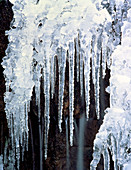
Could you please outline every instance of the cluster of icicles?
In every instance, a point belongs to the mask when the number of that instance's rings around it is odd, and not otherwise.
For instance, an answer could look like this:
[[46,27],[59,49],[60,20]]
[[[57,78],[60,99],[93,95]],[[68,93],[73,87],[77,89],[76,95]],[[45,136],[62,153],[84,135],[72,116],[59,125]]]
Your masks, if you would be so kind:
[[[48,135],[50,123],[50,95],[53,99],[56,75],[55,54],[58,58],[59,84],[58,123],[60,131],[62,131],[61,122],[62,124],[63,103],[66,61],[69,61],[69,109],[70,131],[70,145],[73,145],[73,134],[74,124],[73,120],[74,104],[74,59],[75,45],[76,47],[77,79],[80,83],[81,97],[83,94],[83,86],[82,82],[84,82],[85,91],[86,111],[87,120],[89,117],[89,111],[90,97],[89,93],[90,89],[90,75],[91,67],[90,63],[92,63],[92,77],[95,89],[96,110],[98,120],[100,116],[99,95],[100,60],[102,52],[102,71],[103,77],[105,76],[106,64],[109,68],[111,64],[110,60],[112,53],[117,45],[120,44],[121,38],[121,28],[123,21],[127,16],[127,10],[130,4],[126,1],[118,0],[103,0],[102,2],[90,0],[86,1],[82,0],[63,1],[59,0],[49,1],[51,0],[39,0],[36,4],[36,0],[10,0],[13,4],[14,19],[11,24],[11,29],[6,32],[9,40],[9,44],[2,64],[5,69],[4,72],[6,83],[5,103],[6,103],[5,109],[12,140],[12,148],[15,147],[18,161],[20,157],[19,150],[20,145],[24,146],[28,146],[28,113],[30,110],[30,104],[33,88],[35,86],[36,103],[38,106],[38,119],[39,121],[41,116],[40,103],[40,81],[42,76],[44,83],[45,109],[44,114],[44,137],[45,159],[47,158]],[[108,12],[106,7],[108,4]],[[84,81],[82,80],[84,73]]]
[[[128,17],[127,21],[125,21],[123,26],[122,27],[122,38],[121,45],[117,46],[115,50],[112,55],[111,75],[110,82],[110,87],[107,88],[107,90],[110,94],[110,108],[107,108],[105,112],[106,112],[103,123],[100,128],[99,132],[97,133],[96,138],[94,142],[94,147],[93,160],[91,163],[91,170],[95,170],[100,160],[101,156],[102,155],[103,155],[104,161],[104,170],[109,170],[110,168],[110,156],[109,152],[111,153],[114,164],[114,170],[120,170],[124,168],[124,170],[128,170],[124,165],[129,163],[131,160],[131,74],[131,19],[131,8],[128,12]],[[129,166],[131,170],[131,164]]]

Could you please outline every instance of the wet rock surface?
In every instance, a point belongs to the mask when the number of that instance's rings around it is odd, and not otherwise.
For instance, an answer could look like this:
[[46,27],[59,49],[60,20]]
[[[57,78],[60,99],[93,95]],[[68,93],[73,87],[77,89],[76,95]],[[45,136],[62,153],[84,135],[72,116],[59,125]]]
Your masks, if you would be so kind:
[[[48,157],[46,161],[44,161],[44,144],[42,149],[43,157],[43,169],[52,170],[65,170],[69,169],[72,170],[76,170],[77,166],[78,156],[78,135],[80,127],[79,126],[79,120],[85,112],[85,108],[84,95],[82,98],[80,95],[80,85],[75,79],[75,105],[74,118],[76,123],[77,131],[75,127],[74,134],[74,145],[69,147],[69,164],[67,167],[66,144],[66,132],[65,121],[69,113],[69,72],[68,63],[67,61],[66,73],[66,77],[65,84],[63,110],[64,114],[63,115],[63,121],[62,126],[63,130],[60,134],[58,127],[58,119],[57,115],[58,109],[58,85],[59,87],[58,80],[58,62],[57,64],[56,75],[57,73],[55,88],[55,94],[53,99],[51,99],[50,128],[49,134],[48,151]],[[109,94],[105,93],[105,88],[109,85],[109,81],[110,73],[107,69],[107,74],[104,80],[102,78],[101,80],[103,91],[103,96],[101,96],[101,118],[99,121],[96,119],[95,106],[94,91],[94,87],[92,81],[90,81],[91,87],[90,96],[91,94],[90,115],[90,119],[85,122],[84,139],[84,144],[83,161],[84,169],[88,170],[90,163],[92,159],[93,147],[93,142],[100,126],[101,125],[104,114],[103,110],[109,106]],[[20,170],[40,170],[40,155],[39,126],[37,114],[37,108],[35,100],[35,93],[33,93],[31,104],[31,109],[29,115],[29,150],[25,152],[24,160],[21,159]],[[11,8],[11,4],[4,1],[0,2],[0,63],[2,62],[2,59],[5,55],[5,51],[7,47],[8,41],[7,37],[5,35],[5,30],[8,30],[12,19],[13,15]],[[3,154],[5,142],[5,138],[9,138],[8,132],[6,116],[4,110],[4,103],[5,81],[3,75],[3,69],[1,65],[0,66],[0,154]],[[42,117],[44,117],[44,98],[42,84],[42,79],[41,82],[41,103]],[[103,161],[101,160],[97,169],[99,170],[103,170]],[[41,118],[40,126],[43,127],[43,118]],[[104,104],[102,103],[104,99]]]

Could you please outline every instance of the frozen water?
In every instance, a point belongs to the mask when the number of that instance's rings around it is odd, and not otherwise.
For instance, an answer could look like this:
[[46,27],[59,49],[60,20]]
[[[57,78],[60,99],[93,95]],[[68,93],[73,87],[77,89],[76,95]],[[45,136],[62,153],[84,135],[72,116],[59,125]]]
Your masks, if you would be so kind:
[[124,164],[124,166],[123,170],[130,170],[131,168],[131,162],[127,162],[129,163]]
[[3,155],[0,155],[0,169],[3,170]]
[[[117,46],[117,47],[111,57],[112,57],[111,74],[110,82],[110,86],[111,87],[106,90],[110,93],[110,107],[105,110],[106,114],[104,118],[103,124],[102,124],[94,142],[94,147],[93,160],[91,163],[91,169],[96,168],[98,163],[100,159],[100,156],[103,151],[105,152],[105,149],[109,149],[111,151],[113,162],[114,160],[114,169],[117,170],[119,165],[120,168],[125,164],[124,170],[125,169],[131,165],[127,163],[131,160],[131,155],[129,151],[131,147],[131,113],[130,107],[131,107],[130,93],[131,89],[131,75],[130,77],[131,69],[131,60],[130,56],[131,52],[131,34],[127,33],[129,32],[130,20],[129,18],[131,17],[130,12],[131,10],[129,10],[128,15],[127,21],[125,21],[123,26],[122,29],[122,40],[121,45]],[[110,159],[107,163],[104,156],[104,163],[105,169],[108,169],[107,164],[108,166]]]
[[[30,108],[30,103],[33,87],[35,88],[36,99],[36,103],[38,106],[38,120],[40,120],[41,113],[40,106],[40,83],[41,77],[44,81],[45,110],[44,113],[44,138],[45,158],[47,158],[48,138],[50,119],[50,95],[53,99],[56,73],[56,68],[55,55],[59,56],[58,57],[59,85],[58,119],[60,132],[62,129],[61,125],[62,121],[63,105],[65,79],[65,73],[66,61],[69,61],[69,98],[70,144],[73,145],[74,113],[74,70],[75,64],[74,60],[75,50],[75,44],[77,51],[77,81],[80,81],[80,89],[81,97],[83,97],[85,92],[86,110],[87,120],[89,117],[90,93],[90,77],[91,65],[92,67],[92,77],[95,89],[95,93],[97,118],[99,119],[100,115],[100,104],[99,100],[100,96],[100,73],[101,53],[102,55],[102,67],[103,79],[105,75],[106,65],[111,69],[110,90],[111,102],[111,107],[108,111],[110,114],[109,120],[115,122],[112,117],[117,113],[118,122],[116,126],[120,123],[119,117],[123,116],[123,121],[126,120],[125,114],[129,117],[128,113],[131,109],[130,104],[130,97],[131,95],[129,91],[130,79],[130,58],[129,54],[131,53],[130,48],[130,23],[131,19],[129,10],[127,19],[127,10],[130,6],[130,2],[119,0],[87,0],[89,1],[81,0],[64,1],[58,0],[52,1],[48,0],[36,2],[35,0],[28,1],[22,0],[11,0],[13,5],[14,19],[12,22],[10,31],[6,31],[6,35],[8,35],[9,43],[6,51],[6,55],[3,60],[2,66],[3,65],[6,83],[5,104],[6,102],[5,110],[12,140],[12,145],[16,147],[17,154],[17,158],[19,161],[19,145],[27,146],[28,136],[28,112]],[[108,156],[107,147],[105,147],[105,151],[102,152],[105,158],[105,163]],[[129,122],[122,129],[124,128],[128,128]],[[23,140],[23,135],[26,140],[26,145]],[[124,20],[125,23],[121,30],[121,27]],[[106,141],[107,137],[105,135],[103,140]],[[121,41],[121,32],[122,30],[122,44]],[[105,121],[108,126],[109,122],[105,120]],[[109,6],[107,9],[107,4],[109,1]],[[115,152],[115,147],[111,151]],[[104,167],[108,170],[108,165]],[[68,50],[69,55],[66,55]],[[117,50],[115,49],[118,44]],[[119,46],[121,42],[122,46]],[[60,50],[58,55],[59,48]],[[97,162],[94,166],[100,161]]]

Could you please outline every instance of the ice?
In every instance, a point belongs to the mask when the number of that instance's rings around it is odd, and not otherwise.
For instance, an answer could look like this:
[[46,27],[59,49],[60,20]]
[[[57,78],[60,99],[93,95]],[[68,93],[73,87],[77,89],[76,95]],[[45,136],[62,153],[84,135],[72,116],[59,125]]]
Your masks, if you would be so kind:
[[3,155],[0,155],[0,169],[3,170]]
[[80,69],[79,66],[80,61],[79,57],[80,59],[79,54],[80,56],[79,47],[79,35],[76,39],[75,43],[76,45],[76,59],[77,67],[76,65],[77,69],[77,82],[79,82],[79,73],[80,75],[79,71]]
[[103,154],[104,162],[104,170],[109,170],[110,168],[110,158],[108,150],[108,148],[104,148]]
[[91,72],[90,63],[90,56],[91,58],[90,50],[90,46],[88,47],[87,48],[88,51],[84,54],[84,73],[85,87],[85,94],[86,108],[86,116],[88,120],[89,117],[89,112],[90,98],[90,70]]
[[59,119],[58,117],[59,121],[59,128],[61,133],[62,129],[61,126],[62,121],[63,105],[64,90],[65,80],[65,75],[66,59],[66,53],[61,47],[59,50],[58,58],[59,64],[58,62],[59,68],[59,103],[58,107],[59,106],[58,111]]
[[71,42],[69,44],[69,110],[70,120],[69,118],[70,122],[70,144],[72,147],[73,143],[73,137],[74,123],[73,119],[74,109],[74,44],[75,43]]
[[55,61],[54,56],[52,56],[51,61],[51,98],[53,99],[54,92],[55,86],[55,75],[54,77],[55,73]]
[[84,93],[83,88],[84,88],[83,85],[84,82],[83,77],[83,63],[84,65],[83,60],[83,50],[81,48],[81,44],[80,47],[80,93],[82,97]]
[[124,167],[123,170],[130,170],[131,168],[131,161],[125,164],[124,163]]
[[[45,159],[47,158],[47,154],[48,142],[48,134],[49,130],[50,118],[50,57],[48,52],[47,54],[45,50],[44,57],[45,55],[44,60],[44,89],[45,101],[45,105],[44,118],[45,128],[44,137],[45,153]],[[47,47],[48,49],[48,46]]]
[[[106,148],[110,150],[114,164],[114,169],[117,170],[119,166],[121,168],[124,164],[128,164],[129,163],[131,159],[131,155],[126,151],[131,149],[130,148],[131,124],[130,119],[131,121],[130,107],[131,103],[129,98],[131,89],[130,82],[131,84],[131,78],[130,74],[131,70],[130,64],[131,65],[130,53],[131,55],[130,42],[131,42],[128,38],[128,42],[124,40],[126,40],[129,36],[131,39],[131,33],[130,35],[127,33],[129,28],[130,23],[127,17],[127,21],[124,22],[122,28],[122,40],[121,45],[117,46],[115,50],[112,54],[111,76],[110,81],[110,87],[107,88],[110,90],[106,90],[110,93],[110,107],[105,110],[106,115],[105,115],[103,123],[94,141],[94,147],[93,160],[91,163],[91,169],[92,167],[96,168],[98,163],[100,160],[100,155],[102,151],[103,147],[106,147],[104,150],[104,153]],[[104,162],[105,169],[108,169],[108,167],[105,167],[109,164],[108,160],[107,162]],[[128,17],[130,17],[130,11],[129,9],[129,13]],[[96,148],[99,147],[99,149]]]
[[[109,119],[113,120],[113,117],[116,113],[119,124],[119,117],[123,116],[124,121],[126,118],[123,113],[127,114],[131,109],[130,104],[131,104],[129,92],[130,80],[130,55],[131,51],[129,47],[131,46],[130,35],[131,19],[130,18],[131,13],[128,9],[131,7],[130,2],[119,0],[87,0],[89,1],[81,0],[64,1],[58,0],[53,1],[47,0],[38,2],[34,0],[29,1],[21,0],[18,1],[10,0],[13,5],[14,18],[11,24],[11,29],[5,33],[8,35],[9,43],[6,51],[6,55],[3,59],[2,65],[4,69],[4,73],[6,84],[6,91],[4,100],[6,104],[5,108],[8,125],[10,129],[10,135],[12,139],[12,146],[16,146],[17,154],[16,152],[18,163],[20,158],[19,151],[19,145],[28,147],[28,113],[30,109],[30,104],[33,88],[35,89],[36,103],[38,107],[38,120],[39,122],[41,117],[40,98],[40,91],[41,79],[44,83],[43,86],[45,99],[44,122],[44,139],[45,157],[47,159],[48,137],[50,122],[50,95],[53,100],[55,88],[56,74],[56,54],[58,58],[59,84],[58,118],[58,124],[60,131],[62,130],[61,125],[63,118],[63,104],[65,81],[65,72],[66,62],[69,61],[69,116],[70,126],[69,130],[70,138],[70,144],[73,145],[74,115],[74,71],[75,65],[74,58],[76,45],[76,58],[77,82],[80,83],[80,92],[81,98],[84,97],[84,91],[85,93],[86,110],[87,120],[89,117],[90,93],[90,72],[92,68],[92,78],[94,86],[97,118],[100,119],[100,83],[100,64],[102,61],[102,67],[103,79],[105,75],[106,66],[111,69],[110,88],[107,88],[110,93],[110,100],[111,110],[106,110],[111,114]],[[107,150],[103,152],[106,161],[108,155]],[[105,121],[109,127],[107,131],[112,129],[107,120]],[[99,161],[95,159],[95,168]],[[23,140],[23,136],[26,141],[25,143]],[[98,140],[102,140],[100,136]],[[108,165],[104,168],[108,169]],[[66,55],[68,50],[69,55]],[[124,25],[122,28],[123,22],[124,20]]]

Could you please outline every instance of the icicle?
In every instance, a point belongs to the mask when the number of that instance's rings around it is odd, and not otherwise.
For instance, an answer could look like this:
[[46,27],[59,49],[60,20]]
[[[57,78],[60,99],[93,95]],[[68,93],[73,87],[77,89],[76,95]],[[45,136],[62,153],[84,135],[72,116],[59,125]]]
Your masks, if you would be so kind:
[[3,155],[1,153],[0,158],[0,169],[3,170],[4,169],[3,162]]
[[106,48],[104,47],[102,47],[102,77],[104,80],[106,73]]
[[122,134],[122,130],[120,124],[118,123],[116,128],[120,130],[119,131],[117,135],[116,145],[117,149],[117,159],[119,160],[119,164],[121,164],[120,160],[122,159],[120,159],[121,155],[120,152],[121,148]]
[[51,59],[51,98],[53,99],[54,92],[55,84],[55,78],[54,73],[55,75],[54,71],[55,73],[54,69],[55,70],[54,66],[55,67],[54,57],[56,56],[52,56]]
[[9,157],[8,155],[9,164],[8,168],[11,170],[14,170],[15,169],[14,164],[15,166],[15,152],[13,150],[9,150]]
[[79,49],[79,34],[77,39],[76,37],[76,42],[75,40],[76,44],[76,63],[77,77],[77,82],[79,82],[79,70],[80,72],[79,63],[80,65],[79,56],[80,52],[79,51],[80,47]]
[[15,112],[15,115],[13,116],[15,120],[13,121],[17,123],[14,123],[14,132],[15,142],[16,156],[17,165],[17,169],[19,169],[20,157],[20,143],[19,145],[20,137],[20,133],[22,133],[20,129],[20,123],[21,125],[20,120],[20,114],[16,114],[19,112],[21,113],[21,112],[20,108],[17,108]]
[[[14,134],[13,127],[14,129],[13,124],[12,120],[13,122],[13,117],[11,113],[10,120],[10,124],[9,128],[10,128],[9,131],[11,138],[11,144],[12,148],[15,148],[14,139]],[[10,126],[11,126],[12,127],[10,127]]]
[[116,145],[116,140],[114,136],[111,136],[112,150],[112,155],[114,163],[114,170],[118,170],[117,163],[117,145],[116,147],[117,143]]
[[24,125],[25,121],[25,112],[24,105],[22,105],[19,107],[20,117],[19,115],[20,123],[19,125],[21,130],[20,130],[19,134],[20,138],[20,143],[22,147],[23,136],[23,132],[25,131],[25,123]]
[[96,169],[101,157],[102,148],[103,146],[102,147],[102,142],[97,133],[96,138],[94,142],[94,144],[93,151],[94,149],[93,155],[93,159],[90,164],[90,170],[96,170]]
[[96,80],[95,77],[95,64],[96,66],[95,57],[95,52],[94,48],[95,46],[96,36],[94,34],[92,37],[92,50],[91,48],[92,52],[92,74],[93,84],[95,85]]
[[56,67],[57,59],[55,55],[54,62],[54,85],[55,87],[56,77],[56,73],[57,65]]
[[48,141],[49,123],[50,125],[50,113],[49,115],[50,111],[50,56],[47,55],[51,55],[48,53],[47,54],[45,50],[44,57],[44,87],[45,103],[45,109],[44,113],[45,113],[44,117],[45,125],[44,139],[45,153],[45,159],[47,159],[47,155]]
[[69,106],[70,122],[70,144],[72,147],[73,143],[73,136],[74,124],[73,126],[74,122],[73,120],[74,104],[74,44],[75,43],[71,42],[69,44]]
[[[27,102],[25,102],[25,139],[26,149],[28,152],[28,130],[29,132],[28,125],[28,109]],[[23,148],[24,148],[24,147],[23,146]]]
[[36,100],[36,104],[38,107],[38,119],[40,119],[40,113],[41,115],[40,111],[41,113],[40,108],[40,85],[41,71],[41,67],[38,65],[36,66],[35,75],[36,73],[35,78],[35,90]]
[[[99,68],[96,68],[96,78],[95,91],[95,97],[96,101],[95,99],[96,105],[96,110],[98,120],[100,117],[100,104],[99,100],[100,96],[99,97],[100,93],[100,89],[99,80],[100,72]],[[98,58],[100,57],[99,54],[97,54]]]
[[97,117],[99,120],[100,116],[100,101],[99,103],[100,95],[100,81],[99,83],[100,75],[100,65],[101,51],[102,42],[101,39],[101,33],[98,37],[97,42],[96,46],[97,45],[96,59],[95,74],[95,85],[94,83],[95,89],[95,97],[96,101],[95,99],[96,105],[96,109]]
[[5,144],[4,153],[4,157],[3,161],[4,159],[4,164],[7,164],[7,157],[6,159],[7,155],[7,147],[8,143],[6,138]]
[[58,112],[58,118],[60,133],[62,130],[61,125],[62,121],[63,105],[64,89],[65,79],[65,75],[66,59],[66,53],[62,48],[58,49],[60,50],[58,54],[59,66],[59,97]]
[[107,54],[107,45],[108,37],[106,33],[104,32],[103,33],[102,47],[102,76],[103,80],[106,74],[106,68]]
[[[19,170],[20,167],[20,146],[19,145],[18,146],[16,146],[16,160],[17,160],[17,169]],[[19,143],[16,143],[16,145]],[[17,141],[18,142],[18,141]]]
[[[86,116],[88,120],[89,117],[89,111],[90,97],[90,93],[89,95],[90,91],[90,55],[87,53],[89,52],[85,53],[84,60],[84,78],[85,82],[84,80],[85,84],[85,94],[86,108]],[[90,47],[89,49],[86,49],[90,51]]]
[[83,77],[83,50],[82,52],[81,47],[79,51],[80,51],[80,93],[82,97],[84,92],[83,91],[83,82],[84,84]]
[[104,148],[103,154],[104,162],[104,170],[110,170],[110,158],[109,153],[107,148]]

